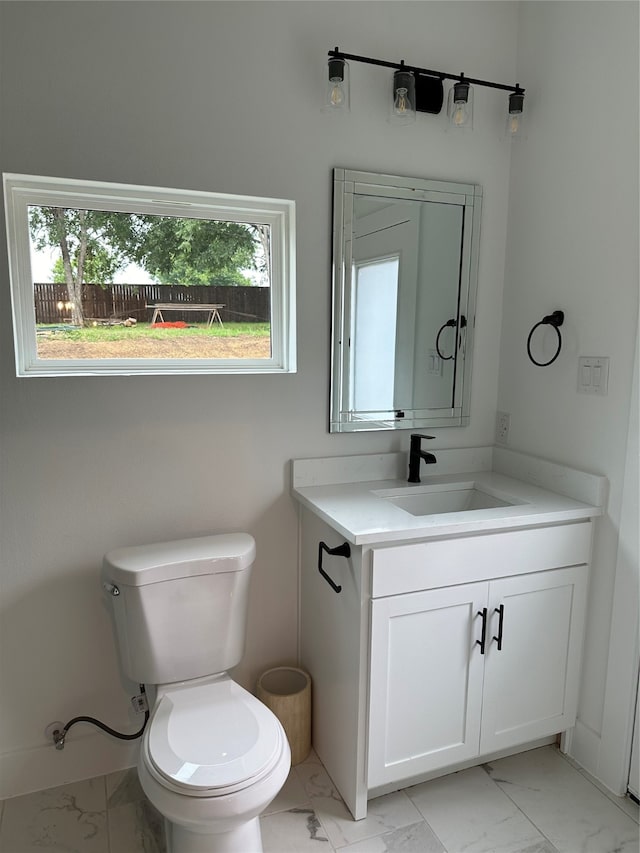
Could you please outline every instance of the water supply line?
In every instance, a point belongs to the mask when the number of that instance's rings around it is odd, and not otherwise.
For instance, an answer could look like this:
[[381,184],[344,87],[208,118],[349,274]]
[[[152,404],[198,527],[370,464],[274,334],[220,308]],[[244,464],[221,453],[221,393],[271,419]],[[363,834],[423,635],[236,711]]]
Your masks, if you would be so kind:
[[110,727],[96,718],[89,716],[78,716],[73,718],[61,728],[54,728],[51,732],[51,736],[55,745],[56,749],[60,750],[64,749],[66,736],[71,727],[77,723],[84,722],[91,724],[99,728],[111,736],[124,740],[134,740],[141,737],[146,727],[149,717],[149,711],[145,688],[144,684],[140,684],[140,688],[141,692],[139,696],[133,697],[132,702],[137,710],[144,709],[144,721],[139,731],[130,734],[119,732]]

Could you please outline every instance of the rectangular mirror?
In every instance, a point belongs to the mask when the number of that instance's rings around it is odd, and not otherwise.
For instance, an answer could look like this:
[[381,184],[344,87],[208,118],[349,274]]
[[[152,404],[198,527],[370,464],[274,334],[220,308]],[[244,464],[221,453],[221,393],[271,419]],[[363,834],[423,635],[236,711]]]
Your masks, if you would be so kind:
[[332,354],[330,432],[468,425],[471,369],[482,189],[477,185],[399,177],[341,169],[334,169]]

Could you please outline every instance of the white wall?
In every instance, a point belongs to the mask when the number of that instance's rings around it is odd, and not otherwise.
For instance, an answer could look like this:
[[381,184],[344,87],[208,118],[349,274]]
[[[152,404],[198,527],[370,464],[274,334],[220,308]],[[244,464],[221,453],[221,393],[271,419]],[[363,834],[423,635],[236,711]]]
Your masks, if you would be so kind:
[[632,387],[627,448],[617,554],[605,696],[600,737],[597,741],[597,755],[593,762],[597,777],[615,793],[625,794],[628,782],[638,786],[638,754],[629,772],[629,752],[635,728],[636,745],[640,730],[640,714],[637,710],[639,684],[640,636],[638,631],[640,619],[640,543],[639,539],[640,499],[639,387],[640,375],[639,347],[637,340]]
[[[90,713],[129,731],[138,723],[125,710],[134,686],[121,680],[107,611],[100,597],[99,573],[102,554],[113,547],[228,530],[247,530],[257,538],[258,555],[252,585],[248,646],[238,677],[250,687],[261,668],[296,659],[297,512],[287,490],[289,458],[405,449],[407,434],[328,435],[331,169],[335,166],[478,183],[484,187],[480,268],[471,426],[438,430],[437,447],[485,445],[492,442],[496,400],[510,149],[501,137],[505,95],[478,89],[474,134],[446,134],[446,117],[420,116],[414,127],[394,129],[386,121],[390,71],[352,66],[352,113],[340,122],[320,113],[327,50],[338,44],[345,50],[513,83],[515,71],[516,7],[504,2],[343,2],[0,3],[1,50],[2,171],[179,187],[296,199],[297,209],[299,372],[292,376],[15,379],[5,245],[0,258],[0,376],[2,383],[2,479],[0,775],[4,797],[131,764],[131,750],[85,726],[75,728],[63,753],[46,744],[43,733],[48,722]],[[517,414],[506,374],[502,406]],[[514,436],[521,445],[519,418],[514,416]],[[615,363],[613,385],[625,376]],[[607,406],[620,400],[613,388]]]
[[[594,773],[598,772],[619,525],[621,513],[638,306],[638,4],[613,2],[521,3],[518,34],[518,74],[526,88],[528,136],[513,152],[511,168],[508,243],[506,262],[498,408],[511,414],[510,446],[609,477],[610,485],[608,515],[597,523],[578,727],[572,749],[578,760]],[[562,354],[552,366],[543,369],[529,363],[525,348],[527,334],[534,323],[557,308],[566,311]],[[608,356],[610,360],[609,391],[606,397],[577,394],[578,356]],[[635,625],[626,625],[628,642],[635,643]]]

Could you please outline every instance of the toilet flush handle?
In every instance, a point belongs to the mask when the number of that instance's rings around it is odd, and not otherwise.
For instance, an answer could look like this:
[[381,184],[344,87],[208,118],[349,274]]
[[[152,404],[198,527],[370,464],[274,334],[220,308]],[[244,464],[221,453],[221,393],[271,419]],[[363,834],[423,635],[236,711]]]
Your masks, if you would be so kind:
[[110,582],[104,582],[103,587],[107,593],[115,597],[120,595],[120,591],[118,587],[114,584]]

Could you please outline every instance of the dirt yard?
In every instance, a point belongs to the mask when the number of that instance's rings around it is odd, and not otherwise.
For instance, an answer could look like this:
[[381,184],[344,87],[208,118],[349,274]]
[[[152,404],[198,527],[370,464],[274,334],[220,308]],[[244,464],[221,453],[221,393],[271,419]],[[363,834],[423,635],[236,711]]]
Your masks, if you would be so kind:
[[38,357],[42,359],[90,359],[135,358],[200,359],[204,358],[247,359],[270,358],[270,340],[268,336],[262,337],[240,335],[232,337],[207,340],[200,337],[165,340],[149,340],[139,339],[130,341],[96,342],[66,341],[53,338],[38,339],[37,344]]

